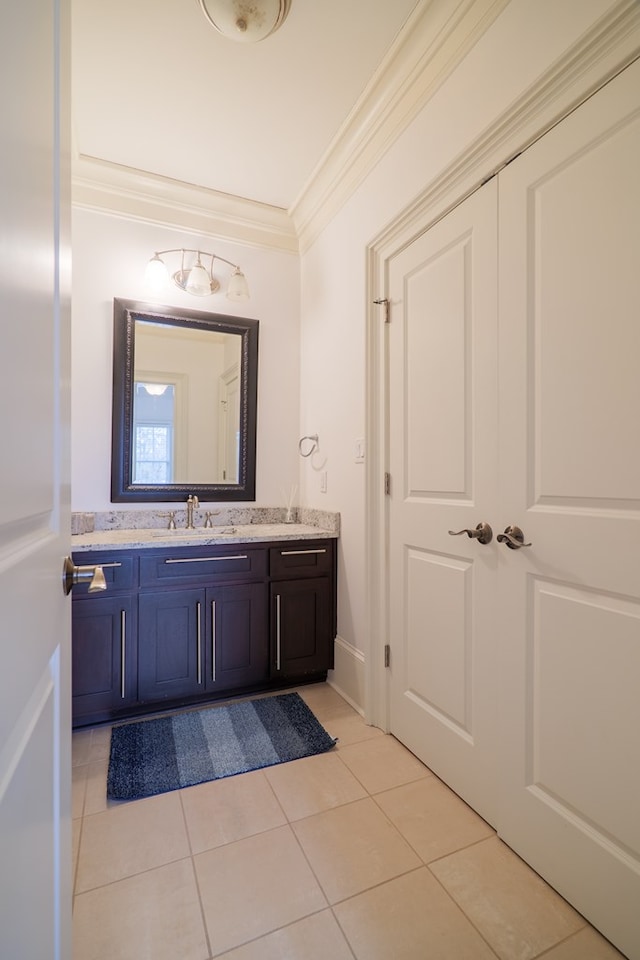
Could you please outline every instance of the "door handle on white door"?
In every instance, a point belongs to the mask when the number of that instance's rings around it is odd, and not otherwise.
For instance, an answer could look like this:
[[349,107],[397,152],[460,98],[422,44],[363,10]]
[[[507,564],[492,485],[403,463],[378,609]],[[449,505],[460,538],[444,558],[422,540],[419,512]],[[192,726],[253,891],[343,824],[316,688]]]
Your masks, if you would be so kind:
[[63,570],[63,590],[65,595],[69,595],[74,585],[83,582],[89,582],[88,592],[92,593],[106,590],[107,586],[102,565],[82,565],[76,566],[71,558],[67,556],[64,561]]
[[480,522],[474,530],[466,528],[459,531],[448,531],[449,535],[456,536],[466,533],[468,537],[477,539],[479,543],[484,544],[490,543],[493,537],[492,527],[487,522]]
[[531,543],[525,543],[523,531],[517,525],[509,525],[505,530],[503,534],[499,534],[497,537],[498,542],[502,543],[504,542],[510,549],[515,550],[519,549],[522,547],[528,547],[532,545]]

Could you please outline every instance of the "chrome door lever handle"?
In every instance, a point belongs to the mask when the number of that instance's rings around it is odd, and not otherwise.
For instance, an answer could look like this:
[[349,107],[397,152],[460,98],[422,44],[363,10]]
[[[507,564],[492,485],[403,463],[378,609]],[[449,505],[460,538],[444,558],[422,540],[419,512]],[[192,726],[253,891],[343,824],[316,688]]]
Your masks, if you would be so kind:
[[509,525],[501,535],[500,533],[497,537],[498,542],[505,543],[511,549],[516,550],[522,547],[528,547],[532,545],[531,543],[525,543],[523,531],[517,525]]
[[466,528],[459,531],[448,531],[449,535],[456,536],[466,533],[468,537],[477,539],[479,543],[484,544],[490,543],[493,537],[492,527],[487,522],[480,522],[473,530]]

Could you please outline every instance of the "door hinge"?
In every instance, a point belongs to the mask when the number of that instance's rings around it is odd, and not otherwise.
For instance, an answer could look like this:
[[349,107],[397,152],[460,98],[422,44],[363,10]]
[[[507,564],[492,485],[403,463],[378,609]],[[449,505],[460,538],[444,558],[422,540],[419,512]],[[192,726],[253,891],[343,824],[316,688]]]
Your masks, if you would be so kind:
[[384,477],[384,492],[386,496],[390,495],[391,489],[391,477],[389,472],[385,472]]
[[390,323],[390,301],[386,298],[380,298],[373,301],[376,305],[384,305],[384,323]]
[[390,645],[386,644],[384,648],[384,665],[387,669],[390,665]]

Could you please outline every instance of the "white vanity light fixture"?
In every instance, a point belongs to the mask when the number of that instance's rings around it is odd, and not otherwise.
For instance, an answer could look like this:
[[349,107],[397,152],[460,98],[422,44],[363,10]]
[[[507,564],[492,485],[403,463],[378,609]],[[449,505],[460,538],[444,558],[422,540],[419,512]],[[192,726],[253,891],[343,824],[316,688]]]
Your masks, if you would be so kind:
[[291,0],[199,0],[199,4],[206,18],[213,27],[226,38],[245,43],[261,41],[273,33],[282,25],[290,10]]
[[[169,270],[162,256],[180,254],[180,268],[171,274],[171,278],[177,287],[194,296],[208,296],[217,292],[221,286],[220,280],[214,274],[214,264],[216,260],[223,262],[234,270],[227,284],[226,297],[232,301],[243,301],[249,299],[249,291],[246,279],[239,266],[218,255],[197,249],[189,248],[176,248],[172,249],[157,251],[147,264],[145,276],[145,283],[153,292],[158,293],[165,287],[169,279]],[[203,258],[208,267],[203,264]],[[185,264],[190,261],[190,267]]]

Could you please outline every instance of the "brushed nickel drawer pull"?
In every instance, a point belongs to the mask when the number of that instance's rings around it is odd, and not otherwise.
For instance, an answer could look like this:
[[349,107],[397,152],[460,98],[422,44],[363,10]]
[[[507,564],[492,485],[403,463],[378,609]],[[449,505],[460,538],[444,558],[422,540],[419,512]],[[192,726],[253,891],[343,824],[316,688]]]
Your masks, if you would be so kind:
[[103,569],[110,568],[118,568],[122,566],[122,562],[112,562],[108,563],[101,563],[100,565]]
[[234,555],[232,556],[211,557],[166,559],[163,563],[168,564],[193,563],[230,560],[244,560],[248,559],[248,555]]
[[324,554],[327,552],[326,548],[322,548],[318,549],[296,550],[281,550],[281,556],[311,555],[314,554]]
[[211,601],[212,643],[212,673],[211,678],[212,682],[216,682],[216,601]]
[[125,699],[126,691],[125,685],[126,665],[126,611],[121,609],[121,692],[121,699]]
[[197,625],[197,683],[202,684],[202,664],[201,641],[201,603],[198,601],[196,605]]

